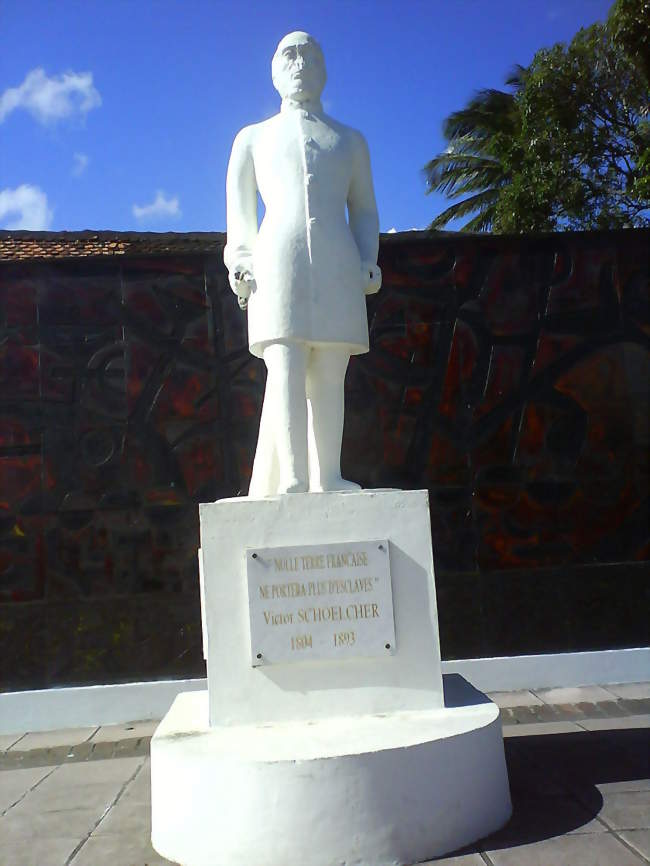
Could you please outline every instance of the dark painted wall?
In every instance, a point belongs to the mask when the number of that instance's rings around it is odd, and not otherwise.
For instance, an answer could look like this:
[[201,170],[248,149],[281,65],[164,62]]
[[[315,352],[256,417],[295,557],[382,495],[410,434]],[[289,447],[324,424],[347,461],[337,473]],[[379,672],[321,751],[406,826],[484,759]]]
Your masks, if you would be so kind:
[[[384,288],[369,304],[372,351],[350,362],[343,471],[366,486],[429,487],[443,654],[447,658],[636,646],[647,643],[644,594],[648,573],[648,485],[649,231],[636,231],[519,238],[405,235],[381,239]],[[228,286],[219,249],[202,255],[0,263],[0,684],[7,689],[203,675],[196,568],[197,503],[247,490],[264,382],[264,366],[247,353],[245,321]]]

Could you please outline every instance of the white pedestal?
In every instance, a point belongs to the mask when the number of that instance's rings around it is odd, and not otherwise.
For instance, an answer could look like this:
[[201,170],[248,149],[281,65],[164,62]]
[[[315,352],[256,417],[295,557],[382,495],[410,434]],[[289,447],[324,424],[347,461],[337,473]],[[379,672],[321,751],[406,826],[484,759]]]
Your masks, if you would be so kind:
[[404,866],[450,852],[495,830],[508,820],[511,809],[498,708],[457,676],[457,707],[440,709],[260,726],[209,726],[207,692],[180,694],[151,741],[152,795],[152,842],[159,854],[186,866]]
[[[298,494],[255,500],[244,498],[226,499],[200,506],[204,615],[208,637],[207,664],[211,724],[238,724],[303,720],[391,711],[440,708],[443,704],[438,627],[427,490],[346,493]],[[351,657],[344,662],[310,661],[252,667],[245,554],[259,548],[362,541],[388,538],[397,652],[384,658]]]
[[[510,816],[510,800],[498,708],[458,676],[446,677],[443,697],[427,491],[364,491],[345,494],[301,494],[258,500],[225,500],[200,506],[202,603],[209,692],[181,694],[153,736],[151,747],[153,845],[162,855],[185,866],[403,866],[454,850],[499,828]],[[266,663],[250,640],[277,639],[298,640],[291,623],[270,623],[272,611],[289,612],[294,601],[277,602],[273,582],[285,592],[292,582],[310,593],[319,593],[318,581],[340,574],[350,579],[339,600],[327,590],[305,600],[306,609],[332,612],[345,619],[362,610],[395,630],[385,648],[369,627],[365,637],[336,657],[319,657],[320,623],[312,627],[314,643],[279,663]],[[329,569],[328,557],[347,547],[367,551],[368,569]],[[315,555],[297,567],[310,572],[284,575],[283,553],[274,556],[273,549],[287,547],[303,554],[312,545]],[[387,561],[389,556],[392,612],[386,602],[386,580],[378,574]],[[270,609],[265,614],[249,610],[249,592]],[[253,584],[262,567],[268,568],[268,584]],[[289,570],[302,559],[296,556],[285,561]],[[250,627],[253,615],[263,628]]]

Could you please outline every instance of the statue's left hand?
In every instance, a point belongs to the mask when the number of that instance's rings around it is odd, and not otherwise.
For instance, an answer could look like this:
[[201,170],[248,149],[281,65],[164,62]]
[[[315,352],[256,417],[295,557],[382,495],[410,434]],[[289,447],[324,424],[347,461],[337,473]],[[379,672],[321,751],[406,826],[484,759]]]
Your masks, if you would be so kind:
[[377,293],[381,287],[382,281],[382,275],[381,270],[377,264],[367,261],[363,261],[361,267],[365,294],[369,295]]

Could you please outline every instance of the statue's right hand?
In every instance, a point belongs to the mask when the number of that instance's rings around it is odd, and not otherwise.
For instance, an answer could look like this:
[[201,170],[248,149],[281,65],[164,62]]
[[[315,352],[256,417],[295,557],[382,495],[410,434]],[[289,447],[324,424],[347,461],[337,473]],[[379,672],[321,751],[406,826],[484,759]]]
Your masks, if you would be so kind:
[[237,296],[240,309],[245,310],[247,307],[249,298],[256,288],[255,280],[252,273],[248,270],[236,268],[229,273],[229,280],[232,290]]

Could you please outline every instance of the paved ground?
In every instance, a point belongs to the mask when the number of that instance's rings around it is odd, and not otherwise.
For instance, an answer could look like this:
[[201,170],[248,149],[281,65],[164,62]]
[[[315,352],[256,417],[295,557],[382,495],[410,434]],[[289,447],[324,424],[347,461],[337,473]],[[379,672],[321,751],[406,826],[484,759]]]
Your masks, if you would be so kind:
[[[634,866],[650,862],[650,799],[649,760],[650,684],[630,685],[493,694],[493,698],[501,707],[514,813],[508,827],[467,850],[436,861],[437,866]],[[25,733],[0,737],[0,866],[158,866],[169,863],[154,852],[150,844],[149,740],[157,723],[146,723],[60,731],[43,734]]]

